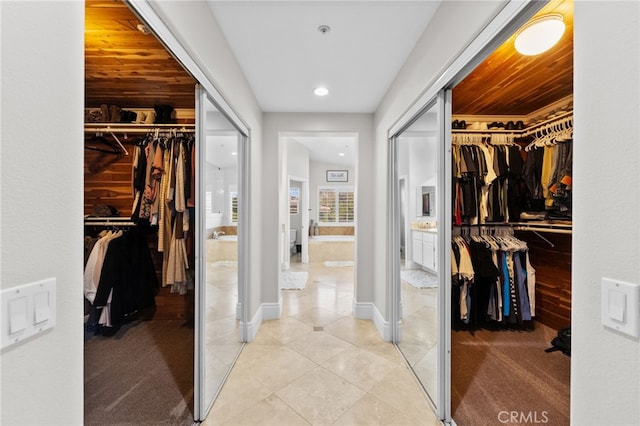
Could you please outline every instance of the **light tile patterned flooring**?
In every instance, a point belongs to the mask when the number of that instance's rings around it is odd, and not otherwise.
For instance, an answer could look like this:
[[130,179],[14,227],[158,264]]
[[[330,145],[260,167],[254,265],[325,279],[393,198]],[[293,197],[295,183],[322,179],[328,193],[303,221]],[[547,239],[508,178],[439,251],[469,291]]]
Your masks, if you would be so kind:
[[440,425],[427,399],[394,346],[382,340],[372,321],[355,319],[352,314],[353,290],[353,267],[326,268],[322,263],[305,265],[292,262],[292,270],[308,270],[309,277],[305,290],[283,290],[283,312],[280,320],[268,321],[263,323],[254,342],[246,345],[229,376],[204,425],[276,425],[280,426],[297,425],[426,425]]

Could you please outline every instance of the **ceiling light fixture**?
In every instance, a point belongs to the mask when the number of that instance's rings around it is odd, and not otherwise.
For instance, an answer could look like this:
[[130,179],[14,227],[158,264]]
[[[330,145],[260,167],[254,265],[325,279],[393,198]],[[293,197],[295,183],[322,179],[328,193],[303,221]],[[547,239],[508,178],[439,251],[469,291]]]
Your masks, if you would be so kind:
[[549,14],[534,19],[527,23],[516,33],[515,46],[516,50],[520,53],[527,56],[537,55],[546,51],[555,45],[561,38],[565,30],[565,26],[562,15],[556,14]]
[[341,152],[340,151],[339,156],[345,156],[345,154]]
[[237,154],[237,152],[231,152],[232,157],[233,156],[236,156]]
[[314,90],[314,94],[318,96],[326,96],[329,92],[327,88],[323,87],[318,87]]

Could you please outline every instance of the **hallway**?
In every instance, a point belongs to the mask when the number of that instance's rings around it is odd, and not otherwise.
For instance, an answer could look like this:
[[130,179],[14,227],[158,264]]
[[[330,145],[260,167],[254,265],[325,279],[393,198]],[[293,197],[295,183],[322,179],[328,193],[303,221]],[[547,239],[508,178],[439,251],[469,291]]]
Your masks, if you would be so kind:
[[254,342],[246,345],[204,424],[206,425],[440,425],[425,395],[408,369],[404,360],[393,345],[381,339],[372,321],[354,319],[352,314],[353,286],[353,266],[326,267],[321,263],[304,265],[291,262],[292,271],[308,271],[307,285],[303,290],[284,290],[282,294],[283,312],[280,320],[263,322]]

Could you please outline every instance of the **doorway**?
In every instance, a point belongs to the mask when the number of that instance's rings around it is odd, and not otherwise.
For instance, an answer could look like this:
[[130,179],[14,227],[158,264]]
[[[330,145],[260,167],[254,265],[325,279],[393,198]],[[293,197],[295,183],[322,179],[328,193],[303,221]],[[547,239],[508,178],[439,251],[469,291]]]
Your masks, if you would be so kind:
[[[542,131],[549,135],[553,129],[555,145],[565,144],[563,152],[570,153],[572,71],[571,2],[555,1],[546,5],[532,4],[504,20],[503,27],[513,31],[536,13],[563,13],[568,27],[564,41],[542,61],[555,62],[553,78],[564,82],[551,91],[551,85],[540,83],[548,76],[541,70],[549,68],[535,63],[512,65],[516,54],[506,54],[502,46],[477,69],[486,73],[484,79],[470,70],[490,55],[478,48],[473,62],[456,64],[458,74],[442,86],[430,88],[407,116],[390,131],[390,168],[395,170],[399,161],[397,157],[398,136],[432,106],[436,93],[444,87],[454,89],[443,93],[445,101],[442,128],[447,129],[438,149],[444,154],[445,227],[441,232],[446,241],[439,245],[445,258],[439,263],[448,273],[439,280],[443,290],[437,306],[445,313],[441,318],[441,347],[437,355],[444,361],[438,374],[443,380],[441,405],[435,403],[439,418],[463,424],[477,422],[489,423],[500,422],[500,411],[514,410],[532,419],[553,418],[553,424],[569,424],[569,358],[559,352],[545,353],[558,329],[568,326],[570,307],[571,259],[570,187],[561,187],[560,200],[555,199],[543,209],[542,218],[535,208],[516,208],[505,202],[502,217],[496,219],[496,203],[489,210],[483,202],[488,195],[477,192],[470,198],[462,199],[464,194],[486,185],[466,169],[460,174],[460,158],[471,158],[460,147],[475,146],[472,151],[491,144],[496,151],[512,151],[510,165],[515,173],[518,164],[536,156],[531,152]],[[520,307],[535,303],[536,318],[492,319],[489,309],[484,291],[491,288],[473,268],[476,259],[467,261],[471,271],[462,271],[459,254],[470,251],[460,246],[462,240],[471,245],[492,239],[491,234],[505,241],[522,241],[527,255],[514,262],[539,259],[534,290],[532,270],[528,271],[531,285],[519,293],[525,295],[531,290],[529,302],[520,301]],[[517,376],[522,382],[534,384],[544,375],[554,379],[521,391],[525,398],[514,402],[501,397],[505,392],[487,392],[490,386],[514,386],[508,381]],[[497,358],[517,369],[519,360],[527,359],[528,371],[524,376],[512,370],[505,376],[483,375],[483,371],[501,371],[490,359]],[[394,244],[399,244],[398,210],[393,208],[389,224]],[[550,279],[555,280],[553,287],[564,294],[552,302],[545,293]],[[400,314],[392,320],[400,320],[404,308],[398,284],[393,305]],[[505,35],[496,34],[485,41],[487,51],[505,40]],[[551,97],[529,110],[535,91]],[[399,203],[399,186],[395,180],[389,183],[394,205]],[[400,266],[391,258],[392,275],[400,284]],[[510,182],[511,192],[504,191],[505,198],[519,199],[513,192],[520,184]],[[466,99],[466,107],[484,105],[484,109],[467,114],[462,110]],[[529,71],[539,79],[534,83],[514,70]],[[502,114],[491,107],[504,108],[507,104],[518,105],[526,110],[504,109]],[[531,349],[530,358],[516,356],[512,351]],[[548,268],[547,255],[552,249],[555,253],[554,266]],[[553,401],[538,397],[541,392],[554,393]],[[509,75],[498,84],[491,77],[499,79],[501,70]],[[535,205],[529,197],[528,207]],[[495,65],[494,73],[486,71]],[[518,84],[526,85],[527,93]],[[396,338],[401,341],[403,336],[401,332]]]
[[[118,231],[127,236],[139,236],[139,244],[124,244],[123,251],[135,249],[145,262],[135,262],[134,269],[102,267],[102,271],[130,274],[143,265],[153,291],[144,306],[138,304],[107,332],[96,333],[94,303],[88,299],[88,315],[85,322],[85,419],[86,424],[158,422],[190,423],[204,418],[246,339],[245,291],[247,233],[243,226],[247,221],[247,132],[222,105],[220,94],[204,79],[202,84],[210,89],[195,94],[197,69],[185,70],[179,61],[167,53],[170,43],[155,34],[166,34],[166,30],[144,4],[110,3],[89,0],[86,4],[85,76],[85,214],[101,217],[85,219],[85,232]],[[216,231],[234,242],[227,244],[224,260],[208,256],[215,251],[207,237]],[[142,70],[161,66],[171,93],[155,79],[141,79]],[[216,164],[222,172],[221,199],[215,198],[210,180],[219,176],[209,170]],[[119,53],[125,41],[138,43],[140,56]],[[234,169],[223,154],[235,157],[236,164]],[[157,28],[148,27],[147,22],[156,22]],[[109,55],[118,56],[117,65]],[[224,144],[232,150],[221,152]],[[114,43],[105,50],[104,43]],[[223,230],[213,225],[229,226]]]

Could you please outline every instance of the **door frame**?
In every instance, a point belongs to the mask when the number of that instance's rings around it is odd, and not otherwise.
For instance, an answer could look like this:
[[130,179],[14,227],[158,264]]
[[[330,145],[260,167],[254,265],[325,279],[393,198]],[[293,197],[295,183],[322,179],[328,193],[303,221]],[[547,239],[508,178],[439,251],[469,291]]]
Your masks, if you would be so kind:
[[[397,136],[409,126],[429,107],[440,97],[444,109],[439,127],[441,144],[438,154],[438,160],[443,171],[438,177],[438,188],[444,188],[445,194],[438,208],[438,238],[439,262],[438,266],[442,272],[439,284],[443,290],[438,298],[439,326],[438,375],[439,379],[436,415],[446,424],[452,424],[451,405],[451,276],[443,272],[451,270],[450,244],[451,238],[451,127],[452,99],[450,91],[549,1],[524,0],[508,2],[502,9],[470,44],[408,108],[388,130],[387,163],[388,199],[387,242],[393,255],[399,248],[399,225],[398,221],[399,185],[393,179],[397,169],[396,154]],[[387,259],[388,283],[388,295],[391,315],[393,342],[398,338],[398,320],[400,297],[399,263],[392,254]]]

